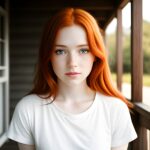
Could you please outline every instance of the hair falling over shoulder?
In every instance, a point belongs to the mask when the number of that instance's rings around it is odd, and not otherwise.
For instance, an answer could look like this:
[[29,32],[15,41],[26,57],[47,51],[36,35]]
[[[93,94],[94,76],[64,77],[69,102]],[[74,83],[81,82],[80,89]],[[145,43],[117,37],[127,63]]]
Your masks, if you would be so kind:
[[106,95],[111,96],[117,97],[126,103],[129,108],[133,107],[132,103],[125,99],[125,97],[115,88],[111,79],[110,71],[107,59],[106,50],[104,44],[103,39],[100,32],[100,29],[94,17],[84,10],[75,8],[67,8],[60,11],[54,16],[49,20],[45,27],[39,50],[39,55],[38,60],[35,77],[34,80],[34,86],[30,94],[33,93],[40,95],[47,95],[47,97],[51,97],[51,96],[55,97],[57,93],[57,78],[53,71],[50,59],[51,53],[54,47],[55,40],[58,33],[61,28],[75,24],[82,26],[85,30],[87,34],[87,37],[89,45],[91,52],[95,55],[96,59],[93,65],[92,71],[91,72],[87,79],[87,83],[90,88],[96,91],[98,91]]

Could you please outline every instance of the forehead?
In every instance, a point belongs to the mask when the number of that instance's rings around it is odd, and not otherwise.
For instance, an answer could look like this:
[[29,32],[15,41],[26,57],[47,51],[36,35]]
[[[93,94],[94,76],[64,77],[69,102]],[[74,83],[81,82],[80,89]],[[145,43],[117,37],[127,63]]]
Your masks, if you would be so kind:
[[63,28],[59,30],[58,34],[57,34],[55,43],[58,44],[68,45],[69,44],[88,44],[87,41],[87,35],[85,30],[82,26],[78,25],[74,25],[70,26],[64,27]]

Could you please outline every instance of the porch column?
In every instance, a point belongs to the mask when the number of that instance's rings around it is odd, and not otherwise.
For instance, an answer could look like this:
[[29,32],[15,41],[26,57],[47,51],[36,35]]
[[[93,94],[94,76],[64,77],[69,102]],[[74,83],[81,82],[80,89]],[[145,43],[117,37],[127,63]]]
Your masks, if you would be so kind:
[[123,60],[122,45],[122,10],[121,8],[117,10],[117,30],[116,45],[116,50],[117,48],[116,55],[116,63],[117,79],[117,86],[120,91],[121,91],[122,87],[122,82],[123,66]]
[[[142,41],[142,4],[142,0],[132,0],[131,3],[131,66],[132,64],[131,69],[132,69],[131,74],[131,84],[132,82],[131,93],[132,93],[131,98],[132,102],[142,102],[142,90],[143,82],[142,84],[143,72],[143,60]],[[147,150],[146,131],[146,129],[142,127],[141,127],[139,122],[140,118],[137,118],[134,123],[138,135],[138,139],[135,140],[135,142],[133,142],[132,149],[135,150]]]

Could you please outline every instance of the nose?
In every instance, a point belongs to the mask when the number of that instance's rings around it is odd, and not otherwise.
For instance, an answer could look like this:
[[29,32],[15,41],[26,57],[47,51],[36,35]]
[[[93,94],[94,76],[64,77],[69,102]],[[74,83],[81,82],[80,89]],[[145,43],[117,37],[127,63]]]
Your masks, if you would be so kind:
[[70,68],[78,67],[77,66],[77,64],[78,58],[75,54],[71,53],[68,55],[68,62],[67,63]]

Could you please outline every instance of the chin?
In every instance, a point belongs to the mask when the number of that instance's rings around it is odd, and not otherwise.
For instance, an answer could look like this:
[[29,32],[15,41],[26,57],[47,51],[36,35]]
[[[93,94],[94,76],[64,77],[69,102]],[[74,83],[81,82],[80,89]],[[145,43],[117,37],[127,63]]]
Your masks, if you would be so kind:
[[65,82],[68,86],[72,87],[77,86],[82,86],[84,83],[85,82],[87,81],[79,81],[75,80],[77,81],[73,80],[75,81],[69,81]]

